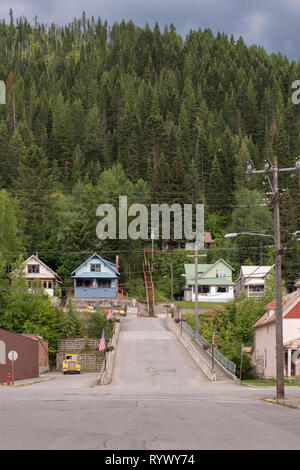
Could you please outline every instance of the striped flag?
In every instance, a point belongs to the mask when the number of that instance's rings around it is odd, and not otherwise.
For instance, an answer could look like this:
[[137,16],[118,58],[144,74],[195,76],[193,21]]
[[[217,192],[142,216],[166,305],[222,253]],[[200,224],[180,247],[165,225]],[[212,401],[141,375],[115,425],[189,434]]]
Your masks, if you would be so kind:
[[105,337],[104,328],[102,334],[99,344],[99,351],[105,350],[106,348]]
[[210,344],[214,345],[215,339],[215,329],[213,329],[212,343]]
[[110,309],[110,310],[107,316],[107,317],[108,322],[111,318],[113,313],[114,313],[114,309]]

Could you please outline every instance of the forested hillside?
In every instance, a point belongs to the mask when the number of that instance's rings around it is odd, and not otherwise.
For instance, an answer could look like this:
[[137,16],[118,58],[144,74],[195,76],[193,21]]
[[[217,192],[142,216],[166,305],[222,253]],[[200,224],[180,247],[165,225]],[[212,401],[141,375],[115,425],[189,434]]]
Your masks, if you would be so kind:
[[[220,32],[215,38],[209,29],[192,31],[183,39],[172,24],[164,29],[135,26],[132,22],[109,25],[103,20],[83,16],[64,27],[46,26],[36,21],[31,24],[26,18],[15,19],[10,11],[10,24],[0,23],[0,79],[7,83],[7,105],[0,105],[0,149],[1,265],[7,270],[21,256],[26,257],[35,252],[67,281],[72,270],[92,252],[96,251],[112,261],[119,252],[124,286],[128,279],[139,278],[141,270],[141,251],[145,241],[119,240],[100,242],[96,235],[96,207],[105,201],[117,205],[119,195],[127,195],[129,203],[205,203],[205,227],[216,239],[215,248],[209,251],[208,262],[221,256],[237,268],[242,263],[273,263],[273,252],[254,237],[241,237],[235,240],[223,240],[227,231],[250,231],[273,233],[272,211],[267,205],[268,182],[259,176],[248,177],[245,173],[247,160],[251,159],[258,168],[263,168],[264,160],[277,154],[280,167],[294,166],[295,157],[300,154],[300,107],[291,103],[292,82],[300,77],[300,63],[291,62],[281,55],[269,55],[259,46],[247,47],[241,38],[228,37]],[[282,202],[282,240],[286,249],[283,255],[283,272],[286,282],[292,282],[299,274],[299,249],[290,234],[300,228],[299,177],[290,173],[281,177],[280,187],[288,190]]]

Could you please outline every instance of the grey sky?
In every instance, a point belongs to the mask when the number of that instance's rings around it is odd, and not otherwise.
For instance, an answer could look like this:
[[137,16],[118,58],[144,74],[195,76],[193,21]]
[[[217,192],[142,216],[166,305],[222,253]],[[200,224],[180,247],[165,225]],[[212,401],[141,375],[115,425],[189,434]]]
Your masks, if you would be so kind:
[[147,21],[152,28],[157,20],[162,30],[166,24],[174,23],[178,33],[184,36],[192,29],[210,27],[215,35],[218,31],[233,34],[236,39],[241,35],[248,45],[255,44],[263,46],[268,53],[280,51],[282,54],[286,54],[290,60],[300,60],[299,24],[300,20],[300,0],[185,0],[180,2],[176,0],[27,0],[0,0],[0,17],[7,19],[9,8],[13,9],[15,18],[24,15],[31,21],[36,14],[39,20],[49,25],[52,21],[58,24],[64,24],[72,21],[74,17],[80,17],[84,9],[88,18],[100,16],[102,20],[107,20],[110,25],[123,19],[127,21],[131,19],[137,26],[144,26]]

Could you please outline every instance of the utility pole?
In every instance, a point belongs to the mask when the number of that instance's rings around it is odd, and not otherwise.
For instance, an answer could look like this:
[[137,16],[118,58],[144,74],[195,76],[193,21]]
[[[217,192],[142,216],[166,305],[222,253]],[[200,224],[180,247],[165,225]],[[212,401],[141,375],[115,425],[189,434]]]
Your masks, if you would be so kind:
[[[296,157],[296,165],[292,168],[285,168],[279,169],[277,159],[275,155],[273,167],[267,159],[265,162],[265,166],[264,170],[257,170],[252,168],[252,164],[249,160],[247,164],[247,169],[246,174],[253,174],[262,173],[266,174],[272,191],[272,197],[270,203],[274,208],[274,229],[275,251],[275,263],[276,291],[275,295],[276,303],[276,319],[275,323],[276,327],[276,377],[277,399],[284,399],[284,380],[283,357],[283,335],[282,312],[282,290],[281,267],[281,250],[282,252],[280,237],[280,201],[282,197],[279,191],[278,182],[278,172],[287,172],[300,170],[300,157]],[[273,186],[268,174],[273,173]]]
[[197,239],[195,242],[195,254],[193,255],[187,255],[187,257],[194,257],[195,259],[195,328],[196,334],[199,334],[199,320],[198,301],[198,281],[199,277],[198,272],[198,257],[204,257],[208,255],[204,254],[198,254],[198,248]]
[[281,268],[281,252],[280,229],[280,196],[278,186],[278,166],[277,157],[274,158],[273,185],[273,195],[272,200],[274,207],[274,228],[275,250],[275,276],[276,282],[275,286],[276,306],[276,358],[277,388],[277,399],[284,399],[284,380],[283,357],[283,333],[282,310],[282,291]]
[[173,305],[174,298],[174,294],[173,277],[173,270],[172,255],[171,256],[170,268],[171,286],[171,302]]

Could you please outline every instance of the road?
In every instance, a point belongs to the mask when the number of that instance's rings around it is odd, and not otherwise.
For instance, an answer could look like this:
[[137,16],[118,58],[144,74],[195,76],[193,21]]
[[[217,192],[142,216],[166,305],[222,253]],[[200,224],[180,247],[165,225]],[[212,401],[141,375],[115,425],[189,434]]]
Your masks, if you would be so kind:
[[[63,449],[149,450],[204,449],[300,449],[299,410],[264,402],[262,398],[275,396],[275,388],[252,388],[228,382],[208,382],[182,347],[160,319],[139,318],[135,319],[128,318],[121,321],[121,328],[112,383],[106,386],[95,385],[97,373],[66,376],[58,372],[46,374],[43,382],[21,387],[0,389],[0,449],[52,450]],[[300,395],[298,388],[288,387],[286,393]]]

